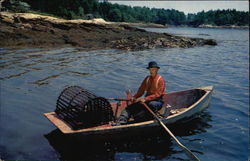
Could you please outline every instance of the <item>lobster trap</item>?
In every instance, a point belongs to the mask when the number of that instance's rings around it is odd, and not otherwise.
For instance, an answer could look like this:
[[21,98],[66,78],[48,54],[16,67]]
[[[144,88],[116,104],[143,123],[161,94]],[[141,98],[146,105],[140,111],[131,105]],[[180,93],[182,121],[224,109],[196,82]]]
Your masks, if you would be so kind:
[[91,92],[85,89],[78,86],[71,86],[64,89],[59,96],[57,100],[55,112],[58,116],[59,117],[66,122],[74,129],[78,129],[96,126],[106,124],[114,120],[114,117],[111,105],[108,100],[102,97],[97,96]]

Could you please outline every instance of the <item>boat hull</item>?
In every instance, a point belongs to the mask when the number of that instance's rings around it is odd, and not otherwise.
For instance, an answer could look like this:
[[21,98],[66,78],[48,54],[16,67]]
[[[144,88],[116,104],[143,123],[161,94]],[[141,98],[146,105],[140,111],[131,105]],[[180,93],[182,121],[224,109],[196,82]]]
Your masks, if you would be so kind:
[[[168,116],[165,118],[161,118],[162,122],[167,125],[171,125],[178,122],[188,120],[208,107],[212,97],[213,86],[208,86],[204,87],[176,92],[167,93],[164,97],[164,102],[168,103],[179,108],[184,106],[188,106],[182,111],[176,114]],[[105,125],[94,127],[84,129],[74,130],[62,120],[53,112],[43,114],[64,134],[67,135],[75,135],[94,136],[99,135],[107,137],[111,137],[133,134],[131,135],[138,134],[142,134],[148,131],[157,130],[155,129],[160,129],[160,126],[156,120],[153,120],[136,123],[118,126]],[[116,112],[118,117],[122,109],[126,108],[126,101],[121,102],[121,106],[117,112],[116,108],[116,104],[112,104],[112,106]]]

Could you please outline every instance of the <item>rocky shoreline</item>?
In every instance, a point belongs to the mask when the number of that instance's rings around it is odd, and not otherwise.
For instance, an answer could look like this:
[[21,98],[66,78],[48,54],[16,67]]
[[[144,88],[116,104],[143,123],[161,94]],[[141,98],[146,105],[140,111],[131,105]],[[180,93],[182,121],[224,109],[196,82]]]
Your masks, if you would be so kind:
[[206,45],[218,45],[215,41],[211,39],[190,38],[172,35],[165,33],[158,33],[150,32],[134,27],[136,24],[131,25],[124,23],[107,22],[101,19],[87,20],[68,20],[28,13],[18,13],[0,12],[0,47],[41,48],[54,48],[71,46],[80,48],[84,50],[111,49],[134,50],[140,50],[158,48],[174,48],[178,47],[183,48]]
[[204,25],[199,25],[198,28],[208,28],[223,29],[249,29],[249,26],[237,26],[233,25],[225,26],[217,26],[206,24],[202,24]]

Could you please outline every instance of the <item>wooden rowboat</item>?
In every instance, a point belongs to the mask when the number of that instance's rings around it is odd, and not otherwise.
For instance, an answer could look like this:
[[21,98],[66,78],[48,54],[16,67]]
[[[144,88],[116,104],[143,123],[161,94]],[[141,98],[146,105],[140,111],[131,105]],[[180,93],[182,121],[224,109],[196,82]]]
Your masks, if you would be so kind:
[[[211,99],[213,88],[213,86],[207,86],[193,89],[168,93],[163,96],[164,104],[162,109],[159,113],[163,114],[164,110],[170,106],[175,108],[171,110],[172,114],[168,116],[160,118],[164,124],[170,125],[168,124],[173,124],[182,120],[189,118],[202,111],[209,106]],[[59,118],[55,112],[50,112],[48,113],[44,113],[45,117],[50,121],[64,134],[71,135],[69,134],[91,135],[91,136],[96,135],[105,135],[126,134],[129,132],[135,133],[152,128],[160,127],[156,120],[151,120],[137,123],[133,123],[119,126],[113,126],[110,124],[75,130],[69,126],[66,122]],[[111,103],[112,109],[116,116],[119,116],[121,112],[127,105],[127,101],[122,101],[118,103]]]

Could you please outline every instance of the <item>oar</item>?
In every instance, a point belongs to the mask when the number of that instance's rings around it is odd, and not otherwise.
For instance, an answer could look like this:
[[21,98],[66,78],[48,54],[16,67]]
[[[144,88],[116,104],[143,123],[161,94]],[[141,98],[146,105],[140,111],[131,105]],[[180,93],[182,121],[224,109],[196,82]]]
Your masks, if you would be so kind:
[[131,101],[131,99],[117,98],[105,98],[109,100],[122,101]]
[[173,134],[165,125],[158,117],[145,103],[141,102],[146,108],[155,118],[159,123],[169,134],[177,143],[184,151],[185,153],[191,160],[200,161],[198,157],[197,157],[187,148],[182,144],[179,142],[179,141]]

